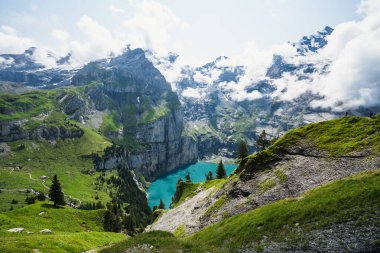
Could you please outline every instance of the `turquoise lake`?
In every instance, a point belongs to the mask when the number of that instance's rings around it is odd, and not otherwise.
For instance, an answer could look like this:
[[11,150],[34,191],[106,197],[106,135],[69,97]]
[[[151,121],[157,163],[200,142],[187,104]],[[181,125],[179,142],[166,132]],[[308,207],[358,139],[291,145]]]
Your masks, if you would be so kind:
[[[169,208],[172,198],[176,190],[176,184],[179,178],[184,180],[187,173],[190,173],[190,176],[193,183],[205,182],[205,174],[212,170],[214,177],[217,166],[218,165],[214,163],[198,162],[197,163],[180,167],[176,170],[153,181],[148,190],[148,203],[151,208],[156,205],[157,207],[161,198],[165,204],[165,208]],[[233,170],[238,166],[226,164],[224,165],[227,175],[230,175]]]

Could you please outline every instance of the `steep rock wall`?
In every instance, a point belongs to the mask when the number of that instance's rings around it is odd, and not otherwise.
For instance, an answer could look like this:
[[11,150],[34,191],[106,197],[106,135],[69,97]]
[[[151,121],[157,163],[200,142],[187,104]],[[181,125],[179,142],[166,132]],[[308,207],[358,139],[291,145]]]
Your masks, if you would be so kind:
[[25,121],[23,120],[15,120],[13,121],[0,121],[0,142],[9,142],[18,140],[23,139],[39,139],[54,140],[58,139],[79,138],[84,134],[83,130],[78,127],[72,126],[73,127],[63,126],[51,126],[41,125],[31,130],[27,130],[23,128]]
[[116,166],[125,160],[130,168],[142,174],[146,179],[151,180],[182,165],[196,162],[198,155],[198,149],[196,141],[189,137],[182,137],[183,119],[183,113],[182,109],[178,109],[167,116],[163,117],[152,123],[137,126],[135,132],[136,140],[144,147],[136,151],[129,152],[125,149],[119,154],[103,158],[97,167],[100,169],[110,169]]

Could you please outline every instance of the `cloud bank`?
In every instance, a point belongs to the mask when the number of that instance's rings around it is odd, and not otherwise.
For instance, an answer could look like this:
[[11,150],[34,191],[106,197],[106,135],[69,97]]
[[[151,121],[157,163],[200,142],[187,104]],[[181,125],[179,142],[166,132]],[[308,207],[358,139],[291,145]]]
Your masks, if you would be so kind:
[[[268,79],[265,75],[272,63],[273,55],[281,55],[285,62],[299,66],[303,64],[313,64],[317,70],[313,73],[301,74],[307,77],[300,79],[298,75],[292,75],[285,72],[280,79],[271,80],[278,90],[271,95],[285,101],[290,101],[307,92],[320,95],[323,99],[313,101],[311,106],[316,107],[330,108],[335,111],[344,111],[352,108],[380,106],[380,1],[371,0],[362,1],[357,10],[363,16],[360,21],[345,22],[336,26],[333,33],[328,38],[328,44],[316,53],[311,52],[301,56],[296,51],[289,43],[274,46],[268,50],[260,50],[253,41],[248,44],[242,54],[218,62],[219,67],[231,67],[241,65],[245,66],[245,72],[240,78],[238,82],[219,83],[219,88],[227,92],[230,98],[236,101],[260,99],[264,95],[256,91],[250,93],[246,91],[247,87],[261,80]],[[206,82],[211,83],[218,79],[205,75],[203,79],[210,78]],[[198,75],[196,79],[203,80]],[[327,71],[323,70],[328,65]]]
[[312,105],[324,107],[329,106],[337,110],[345,110],[350,108],[362,106],[364,107],[379,106],[380,102],[380,1],[363,1],[357,10],[364,16],[362,20],[358,22],[349,22],[338,25],[329,39],[328,44],[321,54],[332,61],[329,74],[314,82],[312,90],[326,97],[321,101],[315,101]]

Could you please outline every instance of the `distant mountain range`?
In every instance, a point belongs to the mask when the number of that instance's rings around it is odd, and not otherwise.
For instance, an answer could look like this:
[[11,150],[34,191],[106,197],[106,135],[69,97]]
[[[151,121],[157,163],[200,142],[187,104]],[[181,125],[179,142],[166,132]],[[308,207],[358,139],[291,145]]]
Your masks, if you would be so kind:
[[[217,154],[225,156],[231,156],[231,150],[235,150],[237,141],[241,139],[246,140],[252,150],[257,135],[263,130],[275,138],[292,128],[308,123],[334,118],[339,115],[330,109],[312,108],[310,102],[323,98],[317,94],[306,92],[294,99],[289,101],[279,100],[278,94],[286,92],[286,88],[279,91],[277,83],[281,83],[285,77],[290,77],[296,80],[310,80],[316,75],[325,75],[329,70],[329,60],[314,61],[313,55],[317,55],[320,50],[328,44],[328,37],[333,32],[333,28],[326,26],[323,30],[309,36],[305,36],[297,42],[290,43],[296,50],[296,55],[291,58],[278,54],[273,55],[272,63],[266,71],[265,76],[246,85],[241,92],[244,96],[236,92],[237,87],[246,73],[248,66],[230,64],[226,56],[217,57],[214,61],[198,67],[186,66],[181,67],[177,80],[171,83],[183,106],[184,118],[184,135],[192,137],[202,144],[199,150],[200,157],[207,157]],[[0,82],[1,90],[10,90],[21,85],[47,89],[70,85],[83,85],[87,82],[95,81],[103,85],[105,90],[114,89],[122,89],[123,82],[131,82],[138,80],[144,80],[149,77],[149,84],[158,87],[164,87],[168,85],[164,75],[173,68],[179,55],[172,53],[165,57],[159,57],[150,51],[144,51],[140,49],[135,49],[128,55],[138,55],[145,54],[145,57],[128,58],[116,56],[92,62],[80,68],[75,68],[70,61],[71,54],[59,58],[50,52],[44,52],[43,58],[38,48],[28,48],[23,54],[6,54],[0,55]],[[149,85],[145,83],[136,83],[135,90],[142,93],[152,91]],[[146,69],[141,73],[141,65],[148,64],[145,59],[149,60],[155,67]],[[362,108],[356,109],[352,113],[359,114],[368,113]],[[127,80],[120,77],[120,67],[114,68],[121,65]]]

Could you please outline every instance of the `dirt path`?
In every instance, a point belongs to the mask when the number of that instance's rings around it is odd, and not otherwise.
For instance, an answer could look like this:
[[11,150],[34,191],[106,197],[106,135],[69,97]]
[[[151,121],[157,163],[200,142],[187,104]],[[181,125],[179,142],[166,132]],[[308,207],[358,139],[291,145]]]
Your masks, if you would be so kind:
[[32,177],[31,173],[25,173],[29,175],[30,180],[38,181],[37,180],[37,179],[32,178]]

